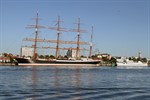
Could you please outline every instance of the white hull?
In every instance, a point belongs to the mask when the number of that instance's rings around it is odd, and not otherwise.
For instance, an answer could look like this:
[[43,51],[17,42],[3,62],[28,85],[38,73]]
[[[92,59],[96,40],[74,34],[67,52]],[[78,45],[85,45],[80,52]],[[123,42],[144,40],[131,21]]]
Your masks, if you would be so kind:
[[18,63],[18,66],[98,66],[100,64],[54,64],[44,63],[40,64],[42,63]]
[[117,66],[136,66],[134,67],[138,66],[136,67],[143,66],[149,66],[145,63],[117,63]]

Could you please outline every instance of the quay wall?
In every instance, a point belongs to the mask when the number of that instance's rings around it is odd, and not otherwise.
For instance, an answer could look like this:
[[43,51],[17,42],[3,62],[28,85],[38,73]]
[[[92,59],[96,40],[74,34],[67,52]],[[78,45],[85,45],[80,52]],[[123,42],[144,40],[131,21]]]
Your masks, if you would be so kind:
[[0,66],[15,66],[15,64],[13,63],[0,63]]

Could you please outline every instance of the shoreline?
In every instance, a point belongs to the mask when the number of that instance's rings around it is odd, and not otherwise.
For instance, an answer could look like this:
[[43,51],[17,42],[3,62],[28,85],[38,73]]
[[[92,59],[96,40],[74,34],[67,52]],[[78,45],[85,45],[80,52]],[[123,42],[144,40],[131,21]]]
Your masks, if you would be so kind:
[[0,66],[16,66],[15,63],[0,63]]
[[[15,63],[0,63],[0,67],[3,66],[20,66],[20,65],[16,65]],[[111,65],[111,64],[100,64],[96,66],[99,67],[104,67],[102,66],[111,67],[116,67]],[[21,65],[23,66],[25,67],[26,66],[33,66],[31,65]],[[37,65],[35,66],[34,64],[34,67],[41,66],[41,65]],[[44,65],[45,66],[50,66],[48,65]],[[150,67],[150,65],[146,66],[149,67]],[[59,64],[58,66],[60,66]],[[52,66],[52,65],[51,64],[51,66]],[[54,66],[54,65],[53,64],[53,66]],[[56,64],[56,66],[57,66],[57,65]],[[63,66],[63,65],[62,64],[62,66]],[[80,66],[81,66],[81,65],[80,64]],[[43,66],[43,65],[42,65],[42,66]]]
[[[0,63],[0,66],[18,66],[20,65],[16,65],[15,63]],[[110,68],[111,64],[98,64],[97,66],[101,67],[102,66],[109,66]],[[30,66],[28,65],[24,64],[26,65],[23,66]],[[49,66],[48,64],[47,66]],[[32,66],[32,65],[31,64],[31,66]],[[46,65],[45,64],[45,66],[46,66]],[[53,66],[54,66],[54,65],[53,64]],[[57,65],[56,64],[56,66],[57,66]],[[59,66],[60,66],[60,65],[59,64]],[[63,66],[63,65],[62,64],[62,66]],[[80,66],[81,66],[81,65],[80,64]],[[36,66],[35,65],[35,67],[36,67]]]

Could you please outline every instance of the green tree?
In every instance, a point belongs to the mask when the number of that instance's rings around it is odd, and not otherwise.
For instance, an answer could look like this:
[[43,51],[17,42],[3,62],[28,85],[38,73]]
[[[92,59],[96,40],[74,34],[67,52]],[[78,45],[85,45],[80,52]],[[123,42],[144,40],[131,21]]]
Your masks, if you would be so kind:
[[145,62],[146,64],[147,60],[146,58],[142,58],[141,60],[144,64]]
[[130,58],[129,56],[129,60],[132,60],[131,56]]
[[51,57],[49,55],[45,55],[45,58],[48,59]]
[[97,55],[92,55],[92,59],[97,59]]
[[43,59],[45,57],[42,55],[40,55],[39,58]]
[[149,66],[150,64],[150,59],[148,62]]
[[8,57],[8,54],[7,53],[3,53],[4,58],[5,57]]
[[117,61],[113,56],[110,60],[110,62],[116,64],[117,62]]
[[50,59],[55,59],[55,56],[54,55],[50,55]]
[[109,62],[109,59],[106,57],[102,57],[102,60],[105,62]]
[[134,56],[132,60],[135,62],[137,62],[137,60]]

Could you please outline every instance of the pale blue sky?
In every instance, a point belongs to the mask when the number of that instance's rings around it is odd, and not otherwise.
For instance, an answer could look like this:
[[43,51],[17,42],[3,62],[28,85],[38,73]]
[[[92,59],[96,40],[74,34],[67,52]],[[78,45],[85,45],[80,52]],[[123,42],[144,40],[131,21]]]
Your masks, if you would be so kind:
[[[70,29],[76,28],[77,18],[80,16],[81,20],[81,28],[87,30],[89,33],[83,33],[81,38],[82,42],[87,40],[90,41],[90,34],[92,24],[94,27],[94,37],[93,41],[94,46],[94,50],[99,50],[100,53],[109,53],[115,56],[137,56],[138,51],[141,51],[144,57],[150,57],[150,0],[0,0],[0,53],[6,52],[15,54],[19,54],[21,45],[23,44],[22,39],[26,37],[34,36],[34,30],[24,28],[28,25],[36,23],[32,20],[36,15],[37,8],[39,11],[39,17],[44,20],[40,20],[39,24],[46,26],[46,27],[55,26],[56,22],[53,21],[57,19],[58,14],[64,22],[60,26]],[[45,38],[56,39],[56,31],[52,31],[47,29],[42,29],[39,35],[41,38]],[[64,40],[70,39],[75,41],[76,33],[68,32],[62,32],[61,39],[66,39]]]

